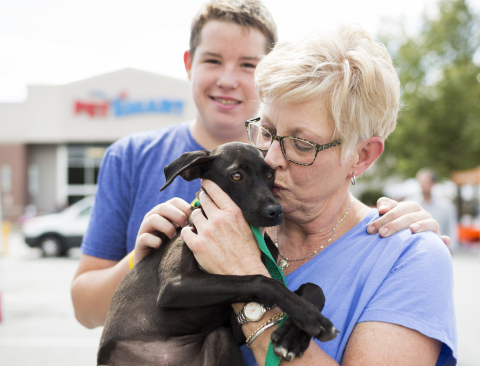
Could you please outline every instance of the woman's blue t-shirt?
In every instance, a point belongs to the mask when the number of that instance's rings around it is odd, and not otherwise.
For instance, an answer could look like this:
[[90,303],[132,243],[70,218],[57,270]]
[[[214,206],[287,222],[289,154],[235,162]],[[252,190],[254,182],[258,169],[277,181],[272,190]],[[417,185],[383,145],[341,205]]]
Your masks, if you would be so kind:
[[[374,321],[392,323],[413,329],[429,337],[440,341],[444,344],[437,365],[455,365],[457,357],[457,339],[453,297],[453,268],[450,254],[444,243],[432,232],[413,234],[407,229],[386,238],[368,234],[366,229],[369,224],[378,218],[377,210],[372,209],[364,219],[348,232],[295,271],[286,276],[287,287],[293,291],[299,288],[301,284],[308,282],[315,283],[323,289],[326,301],[322,314],[329,318],[340,332],[334,340],[327,342],[315,341],[328,355],[340,363],[348,340],[356,324],[360,322]],[[242,345],[243,365],[256,365],[252,352]]]

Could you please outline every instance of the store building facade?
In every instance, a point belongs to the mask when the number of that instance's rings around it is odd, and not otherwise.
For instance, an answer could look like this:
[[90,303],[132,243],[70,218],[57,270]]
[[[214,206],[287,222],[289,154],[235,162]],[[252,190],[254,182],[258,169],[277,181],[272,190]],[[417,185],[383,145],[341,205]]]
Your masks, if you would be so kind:
[[111,143],[128,134],[160,128],[192,119],[196,113],[188,82],[134,69],[126,69],[61,86],[39,85],[28,86],[28,97],[25,103],[0,103],[0,186],[4,219],[15,221],[24,213],[26,207],[39,213],[54,212],[84,197],[95,193],[97,178],[104,151]]

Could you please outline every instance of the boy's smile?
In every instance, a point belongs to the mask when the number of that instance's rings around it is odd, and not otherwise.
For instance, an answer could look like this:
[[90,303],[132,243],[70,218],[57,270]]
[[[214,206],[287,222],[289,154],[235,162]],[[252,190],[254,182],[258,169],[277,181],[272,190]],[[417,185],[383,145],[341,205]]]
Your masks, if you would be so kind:
[[210,98],[213,100],[218,102],[224,105],[229,105],[240,104],[241,102],[241,101],[233,99],[234,98],[227,98],[217,97],[211,96]]

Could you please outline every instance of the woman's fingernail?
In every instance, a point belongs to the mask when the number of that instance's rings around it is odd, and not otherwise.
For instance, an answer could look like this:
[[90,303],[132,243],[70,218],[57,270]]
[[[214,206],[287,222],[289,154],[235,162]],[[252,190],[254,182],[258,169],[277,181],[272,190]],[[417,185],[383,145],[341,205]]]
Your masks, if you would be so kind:
[[375,232],[375,228],[374,226],[370,226],[367,228],[367,232],[370,234],[374,234]]
[[379,211],[383,210],[387,208],[387,205],[385,204],[381,204],[378,209]]
[[388,228],[384,227],[379,230],[379,235],[383,237],[386,237],[388,233]]
[[415,233],[420,229],[420,225],[416,223],[412,224],[411,223],[410,228],[413,233]]

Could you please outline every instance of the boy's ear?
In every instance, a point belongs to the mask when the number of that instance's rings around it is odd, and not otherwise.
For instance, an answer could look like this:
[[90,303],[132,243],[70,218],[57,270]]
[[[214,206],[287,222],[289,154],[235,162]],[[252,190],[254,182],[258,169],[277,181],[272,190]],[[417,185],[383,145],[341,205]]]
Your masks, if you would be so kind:
[[191,80],[191,76],[192,60],[190,53],[191,52],[187,50],[184,54],[184,61],[185,69],[186,69],[189,80]]
[[169,186],[178,175],[187,181],[190,181],[202,177],[204,173],[208,170],[216,156],[210,154],[210,151],[195,151],[193,152],[187,152],[181,155],[182,156],[165,167],[164,171],[166,182],[160,191],[162,191]]

